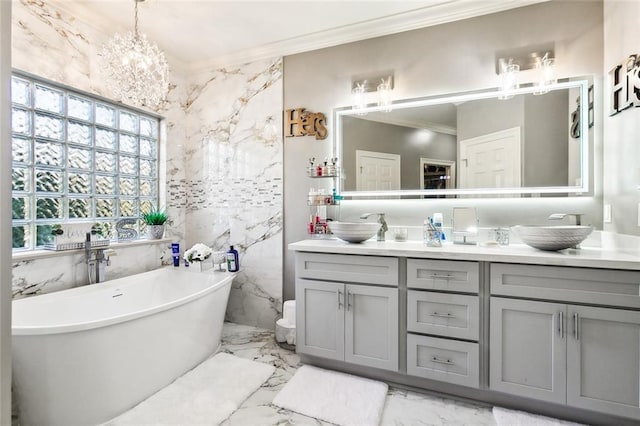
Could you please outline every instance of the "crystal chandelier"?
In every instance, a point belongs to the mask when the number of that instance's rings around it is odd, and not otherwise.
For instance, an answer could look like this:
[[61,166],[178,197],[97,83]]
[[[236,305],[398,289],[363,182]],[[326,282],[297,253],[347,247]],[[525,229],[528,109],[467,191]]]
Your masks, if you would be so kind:
[[166,98],[169,86],[169,68],[163,52],[154,43],[148,42],[145,34],[139,34],[138,27],[138,3],[145,0],[135,0],[135,30],[122,36],[116,33],[112,39],[102,49],[103,71],[106,77],[109,88],[124,103],[135,104],[153,108],[159,106]]

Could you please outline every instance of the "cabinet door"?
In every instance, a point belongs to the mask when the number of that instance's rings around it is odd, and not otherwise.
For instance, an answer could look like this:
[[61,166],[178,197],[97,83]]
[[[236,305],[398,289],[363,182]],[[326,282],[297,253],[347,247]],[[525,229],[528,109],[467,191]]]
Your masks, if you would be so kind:
[[565,325],[563,319],[566,313],[566,305],[550,303],[490,297],[490,388],[497,391],[564,404],[566,400],[566,354]]
[[296,334],[296,350],[301,353],[335,359],[342,360],[344,356],[344,284],[321,281],[313,281],[301,279],[296,279]]
[[570,333],[567,340],[567,404],[578,407],[605,412],[612,414],[640,419],[639,396],[640,378],[640,312],[569,305],[569,316],[568,320]]
[[345,361],[362,365],[383,369],[397,371],[398,367],[398,290],[394,288],[389,288],[355,285],[346,285],[345,347]]

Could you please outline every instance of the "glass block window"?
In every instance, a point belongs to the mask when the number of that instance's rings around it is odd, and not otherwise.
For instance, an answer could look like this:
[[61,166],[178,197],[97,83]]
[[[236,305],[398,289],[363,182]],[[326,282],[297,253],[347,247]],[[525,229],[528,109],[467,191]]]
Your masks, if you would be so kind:
[[50,241],[52,224],[77,221],[97,222],[104,238],[115,239],[115,222],[121,218],[137,218],[151,206],[158,206],[158,150],[159,118],[50,83],[16,73],[12,77],[12,166],[13,248],[23,250],[35,249]]

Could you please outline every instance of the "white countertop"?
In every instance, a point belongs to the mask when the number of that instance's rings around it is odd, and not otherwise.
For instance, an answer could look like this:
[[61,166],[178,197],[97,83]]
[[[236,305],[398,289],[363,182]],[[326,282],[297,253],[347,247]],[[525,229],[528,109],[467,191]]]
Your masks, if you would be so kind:
[[640,251],[634,247],[606,247],[585,247],[578,249],[568,249],[555,252],[543,251],[535,249],[523,244],[511,244],[507,246],[460,245],[451,243],[443,243],[443,247],[428,247],[420,241],[392,241],[378,242],[374,240],[369,240],[362,243],[353,244],[336,239],[326,240],[304,240],[289,244],[288,249],[293,251],[327,253],[405,257],[456,260],[480,261],[582,267],[636,270],[640,270]]

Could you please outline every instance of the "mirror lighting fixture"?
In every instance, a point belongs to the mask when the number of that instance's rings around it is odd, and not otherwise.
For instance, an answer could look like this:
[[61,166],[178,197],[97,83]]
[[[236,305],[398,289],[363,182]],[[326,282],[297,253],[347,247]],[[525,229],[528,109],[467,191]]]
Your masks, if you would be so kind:
[[[363,110],[367,108],[369,104],[367,93],[376,92],[377,98],[374,103],[382,111],[387,112],[391,110],[392,102],[392,91],[394,87],[394,83],[393,74],[369,79],[360,80],[352,82],[352,109],[354,114],[361,115],[367,114]],[[374,82],[380,82],[378,85]]]
[[169,68],[163,52],[158,48],[156,44],[148,41],[145,34],[140,34],[138,30],[138,3],[145,0],[133,0],[135,4],[135,21],[134,32],[129,32],[122,36],[116,32],[112,39],[102,48],[103,72],[106,77],[109,88],[123,102],[153,108],[158,107],[166,98],[169,87]]

